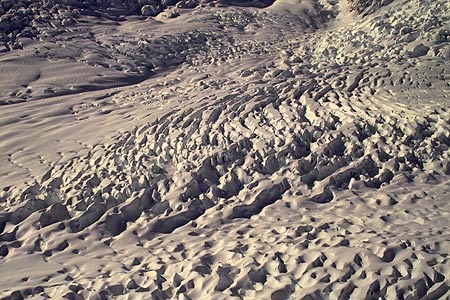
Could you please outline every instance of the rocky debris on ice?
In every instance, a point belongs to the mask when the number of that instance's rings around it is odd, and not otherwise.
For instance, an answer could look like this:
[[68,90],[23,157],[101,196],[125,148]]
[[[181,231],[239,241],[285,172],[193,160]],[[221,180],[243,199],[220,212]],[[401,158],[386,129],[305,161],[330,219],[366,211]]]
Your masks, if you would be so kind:
[[355,11],[359,14],[364,14],[366,15],[372,13],[376,11],[381,7],[389,4],[393,2],[395,0],[347,0],[350,4],[350,8]]

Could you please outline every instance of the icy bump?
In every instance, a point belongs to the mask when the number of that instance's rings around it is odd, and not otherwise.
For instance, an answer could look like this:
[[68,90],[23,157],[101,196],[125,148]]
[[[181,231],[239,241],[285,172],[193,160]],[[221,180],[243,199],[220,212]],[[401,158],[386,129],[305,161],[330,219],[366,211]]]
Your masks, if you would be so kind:
[[267,206],[272,204],[280,198],[285,191],[289,189],[289,184],[287,180],[283,180],[282,182],[278,183],[272,185],[267,188],[263,188],[255,197],[251,203],[247,205],[238,205],[234,207],[230,218],[249,218],[253,215],[257,214],[263,210]]
[[44,213],[40,215],[39,221],[41,226],[44,227],[66,219],[70,219],[70,215],[66,208],[63,204],[59,203],[55,203]]

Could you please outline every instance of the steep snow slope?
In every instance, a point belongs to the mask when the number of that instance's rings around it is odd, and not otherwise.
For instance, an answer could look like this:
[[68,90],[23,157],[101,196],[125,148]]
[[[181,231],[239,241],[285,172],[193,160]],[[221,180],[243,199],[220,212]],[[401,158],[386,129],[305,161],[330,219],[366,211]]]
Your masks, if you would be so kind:
[[[228,1],[204,1],[188,7],[186,0],[149,19],[115,10],[80,14],[76,22],[50,39],[29,40],[22,50],[12,50],[0,56],[0,68],[12,75],[1,79],[1,163],[0,270],[0,296],[6,299],[43,298],[94,299],[409,299],[448,299],[450,295],[450,242],[449,83],[450,36],[449,31],[450,5],[445,1],[395,1],[380,7],[369,1],[279,0],[273,2],[246,3],[257,7],[230,6]],[[357,3],[364,17],[350,11]]]

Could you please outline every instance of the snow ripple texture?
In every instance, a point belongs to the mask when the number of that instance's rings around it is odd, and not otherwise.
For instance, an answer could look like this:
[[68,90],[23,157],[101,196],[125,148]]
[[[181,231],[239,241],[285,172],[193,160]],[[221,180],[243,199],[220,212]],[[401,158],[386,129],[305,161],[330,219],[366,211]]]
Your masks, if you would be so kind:
[[[145,75],[138,83],[125,80],[119,86],[101,86],[91,92],[91,101],[68,102],[67,112],[75,122],[90,122],[93,131],[113,131],[111,138],[95,143],[78,139],[78,149],[67,158],[43,163],[41,175],[26,170],[19,153],[7,153],[8,162],[1,163],[10,170],[20,169],[27,174],[25,185],[2,185],[0,224],[0,266],[2,270],[1,299],[252,299],[450,299],[450,136],[449,69],[450,49],[450,4],[446,1],[303,1],[279,0],[272,3],[259,3],[237,8],[228,2],[173,8],[177,14],[160,15],[152,36],[126,35],[127,16],[114,36],[98,35],[86,40],[87,50],[102,54],[83,64],[90,67],[103,60],[103,69],[128,66],[132,72],[123,76]],[[19,125],[5,117],[19,105],[32,105],[32,111],[49,96],[43,91],[5,103],[4,129]],[[181,18],[187,25],[182,29],[175,21]],[[47,59],[54,59],[59,51],[49,52]],[[55,95],[72,94],[62,88]],[[50,105],[65,106],[63,99]],[[169,26],[176,31],[167,33],[164,26]]]

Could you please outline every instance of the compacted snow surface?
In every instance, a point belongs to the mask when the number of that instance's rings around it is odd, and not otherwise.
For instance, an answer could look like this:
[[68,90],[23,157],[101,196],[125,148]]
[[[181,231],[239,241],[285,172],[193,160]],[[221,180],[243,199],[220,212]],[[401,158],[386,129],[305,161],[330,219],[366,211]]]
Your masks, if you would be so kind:
[[0,299],[268,299],[275,300],[450,299],[450,2],[443,0],[346,1],[342,0],[210,1],[65,1],[1,0],[0,11],[0,164]]

